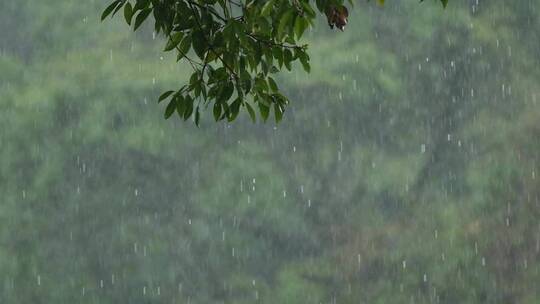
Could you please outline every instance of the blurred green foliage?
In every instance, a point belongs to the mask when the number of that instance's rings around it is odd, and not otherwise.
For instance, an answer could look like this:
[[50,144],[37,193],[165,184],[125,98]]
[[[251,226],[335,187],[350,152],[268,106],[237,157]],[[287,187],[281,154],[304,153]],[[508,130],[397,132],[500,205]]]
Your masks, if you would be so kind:
[[442,15],[439,7],[394,1],[382,7],[359,2],[351,12],[349,29],[339,35],[324,26],[325,20],[305,35],[311,51],[311,75],[293,70],[276,78],[292,101],[288,118],[277,126],[252,124],[245,113],[232,125],[203,124],[200,128],[174,120],[162,120],[154,99],[167,88],[189,80],[190,66],[170,64],[175,59],[163,54],[153,30],[144,23],[138,32],[127,35],[121,19],[100,27],[98,17],[105,1],[52,0],[45,2],[0,0],[0,20],[5,27],[0,44],[0,303],[537,303],[540,277],[539,170],[540,131],[538,33],[540,18],[536,1],[466,1],[449,5]]

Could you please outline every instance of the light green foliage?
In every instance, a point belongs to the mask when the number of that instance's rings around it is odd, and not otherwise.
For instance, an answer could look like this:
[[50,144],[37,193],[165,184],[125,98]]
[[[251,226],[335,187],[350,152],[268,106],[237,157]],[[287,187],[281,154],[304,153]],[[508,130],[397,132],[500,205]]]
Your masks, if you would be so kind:
[[[285,69],[291,72],[294,62],[299,62],[306,72],[311,72],[310,58],[307,52],[307,44],[300,44],[302,36],[313,25],[318,11],[323,15],[330,16],[330,12],[337,7],[343,7],[343,0],[319,0],[315,1],[303,0],[238,1],[226,0],[115,0],[106,7],[101,16],[101,20],[122,11],[126,22],[136,31],[148,17],[153,15],[155,33],[162,33],[166,41],[164,52],[175,51],[177,55],[177,61],[184,61],[189,63],[193,71],[189,81],[176,91],[172,90],[164,93],[159,97],[158,102],[169,100],[164,115],[166,119],[176,113],[185,120],[194,115],[195,124],[199,125],[202,109],[211,108],[215,121],[223,120],[232,121],[238,116],[241,108],[245,108],[253,120],[257,119],[254,108],[258,108],[261,119],[266,121],[273,111],[276,123],[281,120],[289,100],[281,92],[272,75]],[[440,0],[445,7],[449,0]]]
[[[355,2],[345,33],[329,30],[323,16],[312,20],[315,26],[302,34],[310,49],[311,74],[292,68],[291,72],[271,74],[283,93],[295,101],[287,109],[287,117],[279,125],[251,124],[249,114],[239,115],[234,124],[190,124],[161,118],[154,101],[163,91],[188,82],[193,72],[188,63],[176,66],[174,50],[162,52],[169,41],[158,40],[150,23],[144,21],[136,32],[127,34],[123,14],[103,25],[98,18],[107,1],[22,0],[1,2],[0,20],[8,26],[0,43],[0,303],[355,303],[538,303],[540,274],[539,175],[540,168],[539,41],[537,32],[540,22],[536,1],[479,0],[472,3],[453,2],[445,8],[415,1],[386,1],[383,8],[375,3]],[[172,95],[158,106],[165,111]],[[213,102],[204,115],[214,116]]]

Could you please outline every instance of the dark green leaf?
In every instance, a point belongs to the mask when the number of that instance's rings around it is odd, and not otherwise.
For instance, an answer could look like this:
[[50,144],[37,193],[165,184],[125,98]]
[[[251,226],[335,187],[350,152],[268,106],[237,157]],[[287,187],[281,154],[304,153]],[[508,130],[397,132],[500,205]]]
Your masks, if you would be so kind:
[[133,15],[134,12],[131,3],[127,2],[124,8],[124,16],[126,21],[128,25],[131,25],[131,22]]
[[164,50],[166,52],[171,50],[177,47],[177,45],[181,42],[183,37],[183,33],[181,32],[177,32],[171,36]]
[[250,104],[246,102],[245,105],[249,115],[253,122],[256,122],[256,115],[254,110]]
[[173,93],[175,92],[171,90],[169,91],[168,91],[164,93],[159,97],[158,102],[158,103],[164,100],[169,97],[172,93]]
[[273,78],[272,77],[268,77],[268,83],[270,87],[270,89],[274,92],[278,92],[278,88],[277,84]]
[[220,103],[215,101],[213,109],[213,113],[215,121],[218,121],[221,115],[222,111],[222,107]]
[[179,45],[178,50],[180,58],[181,58],[186,55],[189,50],[191,46],[191,35],[188,35],[184,37]]
[[173,98],[169,103],[167,107],[166,108],[164,116],[166,120],[167,119],[175,112],[176,108],[176,99]]
[[195,112],[195,122],[196,126],[199,126],[200,124],[200,113],[198,105]]
[[151,8],[147,8],[143,10],[137,15],[137,16],[135,20],[134,29],[135,30],[137,30],[140,26],[147,18],[152,11],[152,9]]
[[185,108],[184,114],[183,116],[184,120],[187,120],[192,115],[193,111],[193,100],[190,96],[186,96],[185,100],[184,98]]
[[220,96],[218,98],[218,102],[223,103],[228,101],[231,97],[234,91],[234,84],[230,81],[225,84],[225,85],[222,89]]
[[273,7],[273,6],[275,2],[274,0],[269,0],[271,1],[266,2],[264,6],[262,7],[261,12],[261,16],[265,17],[270,15],[272,13]]
[[199,31],[192,33],[192,42],[193,48],[195,52],[200,59],[204,59],[206,51],[208,47],[206,40],[204,36],[203,32]]
[[264,122],[265,121],[268,119],[270,109],[269,106],[261,102],[258,103],[258,104],[261,116]]
[[281,105],[277,103],[274,103],[275,120],[277,124],[278,123],[282,120],[283,114],[283,109]]
[[113,11],[121,2],[121,0],[116,0],[107,7],[103,12],[101,16],[101,19],[102,21],[113,12]]

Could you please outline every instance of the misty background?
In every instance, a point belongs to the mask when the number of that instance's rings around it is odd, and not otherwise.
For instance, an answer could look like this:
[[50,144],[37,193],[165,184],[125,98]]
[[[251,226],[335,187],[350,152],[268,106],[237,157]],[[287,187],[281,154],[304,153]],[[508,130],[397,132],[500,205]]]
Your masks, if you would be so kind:
[[291,100],[281,123],[252,123],[244,110],[233,124],[213,122],[211,108],[203,113],[200,129],[174,115],[169,121],[163,118],[164,105],[156,102],[162,91],[179,88],[190,74],[189,65],[175,63],[175,58],[162,52],[165,40],[153,34],[151,21],[134,34],[120,17],[98,22],[106,0],[0,0],[0,303],[332,303],[537,303],[540,296],[540,123],[540,2],[533,0],[508,1],[502,0],[451,1],[446,11],[435,1],[388,1],[384,7],[362,1],[355,2],[346,32],[331,31],[321,15],[317,27],[305,35],[310,46],[312,73],[306,75],[298,65],[292,73],[282,73],[277,81]]

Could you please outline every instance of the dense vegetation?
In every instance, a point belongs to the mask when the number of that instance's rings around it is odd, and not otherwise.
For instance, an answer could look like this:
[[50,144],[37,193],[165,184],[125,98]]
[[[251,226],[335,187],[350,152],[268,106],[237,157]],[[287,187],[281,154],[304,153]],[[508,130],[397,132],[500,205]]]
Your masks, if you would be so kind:
[[[254,121],[256,120],[255,107],[259,110],[261,118],[266,121],[273,110],[276,123],[281,120],[289,100],[280,91],[276,82],[272,76],[284,69],[291,71],[294,62],[299,61],[305,71],[310,72],[310,58],[307,52],[308,45],[299,43],[304,33],[312,26],[317,15],[316,10],[326,17],[329,26],[343,31],[348,22],[348,10],[342,0],[268,0],[238,1],[230,0],[115,0],[106,7],[101,16],[102,20],[121,11],[126,22],[136,30],[152,15],[155,33],[166,37],[165,51],[176,51],[176,61],[185,61],[193,68],[190,78],[177,90],[165,91],[157,101],[169,100],[165,112],[165,119],[176,113],[186,121],[194,114],[194,122],[199,126],[201,110],[211,107],[215,121],[224,120],[233,121],[244,107]],[[440,0],[444,7],[449,0]],[[379,4],[384,4],[384,0],[378,0]]]
[[107,1],[32,0],[0,1],[0,71],[0,303],[453,303],[537,303],[540,277],[540,182],[539,177],[540,121],[539,16],[537,1],[453,1],[442,14],[440,7],[409,1],[387,1],[384,7],[359,1],[350,13],[348,29],[342,33],[329,29],[323,16],[316,19],[317,26],[304,37],[310,45],[311,75],[298,70],[275,77],[291,101],[286,118],[279,125],[250,123],[249,115],[239,115],[234,125],[205,123],[200,128],[174,120],[163,120],[154,100],[164,91],[190,79],[190,65],[175,65],[173,55],[164,53],[150,23],[129,36],[119,17],[100,25],[99,16]]

